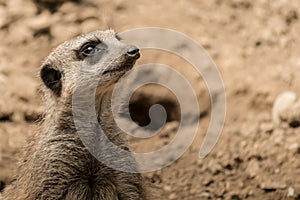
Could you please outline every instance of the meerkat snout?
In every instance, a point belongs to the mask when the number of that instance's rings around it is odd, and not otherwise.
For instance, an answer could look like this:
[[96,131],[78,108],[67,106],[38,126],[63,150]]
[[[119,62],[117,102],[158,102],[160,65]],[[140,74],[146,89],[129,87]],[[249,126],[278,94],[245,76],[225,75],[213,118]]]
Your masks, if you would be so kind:
[[137,57],[141,56],[139,54],[139,49],[137,47],[133,46],[132,46],[128,49],[127,53],[129,56],[133,56],[133,57],[137,56]]

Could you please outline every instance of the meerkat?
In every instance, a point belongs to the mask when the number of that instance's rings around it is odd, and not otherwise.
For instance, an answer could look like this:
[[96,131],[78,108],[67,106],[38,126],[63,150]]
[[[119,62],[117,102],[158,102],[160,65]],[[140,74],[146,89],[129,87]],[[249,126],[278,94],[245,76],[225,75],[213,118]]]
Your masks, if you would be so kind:
[[[113,30],[97,31],[79,36],[60,45],[44,60],[40,72],[46,103],[46,113],[39,129],[28,146],[21,160],[14,180],[4,191],[2,200],[129,200],[147,199],[142,176],[140,173],[130,173],[117,170],[107,166],[93,156],[87,149],[78,135],[74,122],[72,110],[72,98],[76,85],[76,80],[81,79],[88,84],[98,80],[95,96],[95,106],[98,122],[108,138],[115,144],[123,149],[128,150],[126,140],[123,133],[116,126],[111,114],[110,98],[111,94],[111,88],[127,71],[131,69],[140,55],[137,47],[130,45],[124,44]],[[137,165],[134,161],[127,163],[128,159],[121,159],[116,161],[118,164],[137,169]],[[89,73],[82,73],[85,69]]]

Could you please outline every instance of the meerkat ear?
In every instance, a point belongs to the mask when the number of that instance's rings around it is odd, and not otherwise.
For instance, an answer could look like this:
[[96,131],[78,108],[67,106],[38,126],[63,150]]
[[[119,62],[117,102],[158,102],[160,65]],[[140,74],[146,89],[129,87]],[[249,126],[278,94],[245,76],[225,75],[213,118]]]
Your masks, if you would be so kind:
[[40,72],[40,76],[46,86],[53,91],[56,95],[60,96],[61,95],[62,85],[62,81],[61,79],[62,75],[60,71],[58,69],[54,68],[50,65],[47,64],[43,66]]

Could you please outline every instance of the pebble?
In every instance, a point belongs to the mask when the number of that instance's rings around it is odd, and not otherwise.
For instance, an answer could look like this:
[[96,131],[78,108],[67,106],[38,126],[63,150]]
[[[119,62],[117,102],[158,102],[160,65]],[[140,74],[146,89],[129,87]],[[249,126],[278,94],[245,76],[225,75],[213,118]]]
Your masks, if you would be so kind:
[[280,114],[280,119],[288,123],[290,127],[295,128],[299,127],[300,125],[300,101],[299,101],[285,110],[281,113]]
[[172,188],[170,187],[172,186],[166,185],[163,187],[164,191],[169,192],[171,192]]
[[260,167],[260,166],[257,160],[255,159],[251,159],[247,166],[246,171],[247,175],[248,173],[249,178],[253,178],[257,176],[258,173],[259,175]]
[[287,197],[293,197],[295,192],[294,189],[295,188],[290,187],[289,186],[288,191]]
[[176,193],[171,193],[173,194],[170,194],[168,198],[171,200],[178,198],[177,197]]
[[267,182],[263,182],[260,184],[260,188],[266,191],[268,191],[280,189],[284,189],[288,186],[285,183],[273,181],[265,181]]
[[284,92],[279,95],[276,99],[273,105],[272,114],[272,120],[275,125],[279,125],[281,120],[280,119],[280,115],[283,111],[292,106],[295,102],[297,98],[296,94],[294,92],[288,91],[289,92]]

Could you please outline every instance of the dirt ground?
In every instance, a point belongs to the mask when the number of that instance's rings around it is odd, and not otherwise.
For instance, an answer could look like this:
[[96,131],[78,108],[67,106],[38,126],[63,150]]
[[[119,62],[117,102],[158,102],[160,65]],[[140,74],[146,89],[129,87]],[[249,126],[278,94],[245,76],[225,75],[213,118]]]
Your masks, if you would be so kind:
[[[199,81],[190,67],[183,70],[197,91],[198,96],[208,114],[201,118],[199,133],[193,144],[181,158],[170,166],[158,171],[145,174],[146,179],[153,184],[154,190],[160,193],[161,199],[282,199],[300,199],[300,129],[298,125],[289,126],[286,122],[276,127],[272,121],[272,109],[274,101],[279,94],[286,91],[293,91],[300,97],[300,1],[276,0],[271,1],[265,0],[213,0],[209,1],[191,0],[156,0],[150,1],[126,0],[80,0],[74,1],[52,0],[0,0],[0,71],[0,191],[10,182],[16,165],[18,154],[26,144],[28,138],[36,129],[35,121],[45,112],[41,99],[40,84],[38,77],[39,68],[42,61],[56,45],[76,35],[99,29],[113,28],[119,32],[129,29],[143,27],[159,27],[172,29],[186,34],[202,45],[218,66],[225,84],[227,99],[227,114],[225,126],[219,141],[211,153],[203,160],[198,160],[198,152],[209,121],[209,101],[202,92]],[[174,137],[177,117],[173,117],[168,124],[170,128],[164,137],[156,137],[150,141],[131,141],[135,148],[142,147],[141,152],[158,148]],[[183,65],[175,60],[171,61],[157,53],[144,53],[144,61],[169,62],[180,70]],[[155,94],[155,87],[149,92]]]

